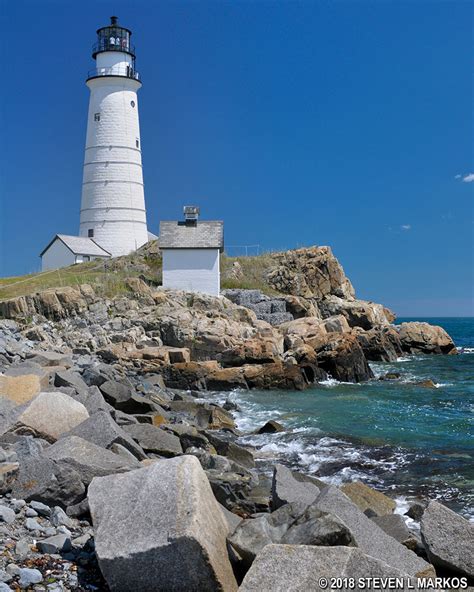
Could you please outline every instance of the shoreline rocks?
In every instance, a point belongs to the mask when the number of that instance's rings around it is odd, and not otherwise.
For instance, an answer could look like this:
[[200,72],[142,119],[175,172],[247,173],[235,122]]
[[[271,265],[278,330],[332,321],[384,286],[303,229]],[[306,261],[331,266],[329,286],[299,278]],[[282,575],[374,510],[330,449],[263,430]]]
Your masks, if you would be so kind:
[[[435,575],[435,569],[471,574],[466,550],[471,546],[464,520],[435,502],[417,509],[415,517],[422,520],[422,540],[394,513],[394,501],[361,483],[349,483],[338,489],[313,475],[299,473],[277,463],[272,479],[257,450],[239,444],[241,433],[233,418],[234,405],[228,400],[222,407],[211,402],[207,390],[257,389],[303,389],[330,377],[345,381],[371,380],[370,360],[390,360],[404,352],[451,353],[449,337],[435,328],[390,325],[394,316],[381,305],[356,300],[352,286],[329,249],[321,247],[274,255],[267,281],[285,292],[273,298],[239,291],[240,304],[227,299],[156,289],[137,277],[127,279],[128,293],[109,300],[101,297],[90,287],[52,289],[0,303],[0,313],[15,318],[0,320],[0,557],[9,557],[4,569],[9,589],[32,585],[36,591],[84,590],[89,584],[99,591],[141,589],[228,591],[266,589],[312,589],[315,565],[324,574],[353,577],[373,574]],[[285,426],[270,421],[258,431],[268,438],[284,437]]]

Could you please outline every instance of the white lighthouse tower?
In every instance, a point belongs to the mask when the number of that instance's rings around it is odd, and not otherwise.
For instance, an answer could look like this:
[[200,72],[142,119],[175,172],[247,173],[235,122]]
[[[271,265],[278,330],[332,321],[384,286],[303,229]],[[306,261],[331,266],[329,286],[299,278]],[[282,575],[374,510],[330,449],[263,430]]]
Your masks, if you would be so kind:
[[135,51],[130,41],[131,31],[119,25],[117,17],[111,17],[111,24],[97,30],[98,39],[93,49],[93,57],[96,61],[96,68],[89,72],[86,84],[90,90],[90,95],[84,165],[80,219],[80,236],[90,238],[113,256],[125,255],[139,248],[148,241],[141,154],[141,142],[139,126],[137,91],[142,86],[139,75],[135,68]]

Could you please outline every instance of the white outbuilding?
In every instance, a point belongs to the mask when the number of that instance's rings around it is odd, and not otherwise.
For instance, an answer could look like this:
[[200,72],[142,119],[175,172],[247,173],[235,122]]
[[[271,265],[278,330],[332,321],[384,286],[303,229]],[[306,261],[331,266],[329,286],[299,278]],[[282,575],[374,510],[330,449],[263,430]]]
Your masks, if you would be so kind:
[[199,208],[187,205],[184,209],[185,219],[182,221],[164,221],[160,223],[160,229],[158,245],[162,252],[163,264],[163,287],[220,296],[220,253],[224,250],[223,221],[198,221]]
[[40,256],[42,260],[42,271],[64,267],[72,265],[76,263],[81,263],[98,259],[107,259],[111,257],[111,254],[100,246],[91,238],[57,234],[42,252]]

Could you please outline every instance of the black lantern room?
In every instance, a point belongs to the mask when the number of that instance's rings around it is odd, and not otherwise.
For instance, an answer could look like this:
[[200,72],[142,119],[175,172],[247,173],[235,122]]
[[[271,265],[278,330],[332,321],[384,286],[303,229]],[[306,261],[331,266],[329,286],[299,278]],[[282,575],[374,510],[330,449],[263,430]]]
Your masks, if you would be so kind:
[[123,27],[118,24],[118,17],[112,15],[110,25],[101,28],[97,30],[97,34],[98,38],[97,42],[93,47],[92,57],[95,59],[98,53],[113,51],[118,51],[128,53],[135,59],[135,48],[131,45],[130,40],[132,32],[128,29]]

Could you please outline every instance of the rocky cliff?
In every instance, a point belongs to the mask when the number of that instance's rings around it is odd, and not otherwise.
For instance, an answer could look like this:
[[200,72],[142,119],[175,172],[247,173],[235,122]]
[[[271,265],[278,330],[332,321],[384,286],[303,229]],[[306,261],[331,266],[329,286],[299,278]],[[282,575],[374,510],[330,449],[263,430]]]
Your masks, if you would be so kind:
[[160,372],[169,387],[223,389],[240,388],[303,388],[328,376],[344,381],[365,381],[373,376],[368,362],[380,360],[391,361],[403,353],[456,353],[453,342],[443,329],[419,323],[405,323],[400,327],[391,325],[395,315],[381,305],[356,299],[353,287],[336,258],[328,247],[314,247],[269,255],[263,278],[277,296],[269,296],[258,290],[226,290],[222,299],[152,287],[139,278],[129,278],[125,283],[129,292],[113,299],[104,298],[90,285],[50,289],[0,302],[0,316],[18,321],[25,337],[48,348],[95,355],[108,362],[118,362],[143,372]]

